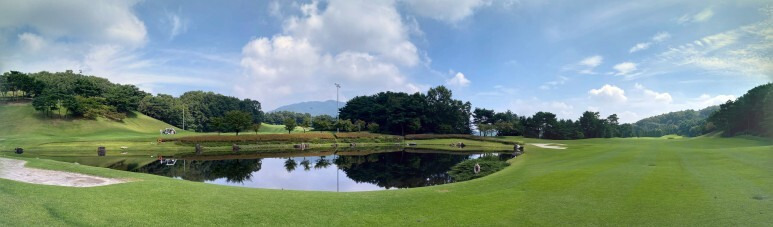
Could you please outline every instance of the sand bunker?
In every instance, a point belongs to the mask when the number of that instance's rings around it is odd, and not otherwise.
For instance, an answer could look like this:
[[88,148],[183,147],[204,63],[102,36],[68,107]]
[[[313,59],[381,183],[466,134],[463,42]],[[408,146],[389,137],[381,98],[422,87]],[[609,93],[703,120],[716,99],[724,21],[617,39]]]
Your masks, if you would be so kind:
[[536,143],[532,143],[530,144],[541,148],[554,149],[566,149],[565,144],[554,144]]
[[0,158],[0,178],[36,184],[63,186],[76,187],[88,187],[101,186],[127,182],[124,180],[100,177],[82,174],[59,171],[28,168],[24,166],[26,161],[2,158]]

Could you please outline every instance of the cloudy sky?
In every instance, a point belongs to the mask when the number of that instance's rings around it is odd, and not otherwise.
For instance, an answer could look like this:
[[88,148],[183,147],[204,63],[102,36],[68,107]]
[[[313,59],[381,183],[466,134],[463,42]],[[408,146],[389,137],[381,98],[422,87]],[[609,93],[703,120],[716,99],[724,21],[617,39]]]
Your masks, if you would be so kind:
[[72,70],[107,78],[118,83],[134,84],[148,92],[178,95],[189,90],[207,90],[261,101],[267,111],[294,102],[335,99],[335,83],[340,83],[342,99],[388,90],[414,92],[440,85],[449,86],[457,98],[471,102],[477,107],[527,114],[542,110],[557,113],[559,117],[576,119],[584,110],[600,111],[604,115],[617,113],[625,123],[669,111],[706,107],[737,97],[754,86],[773,81],[773,5],[768,1],[593,1],[465,0],[365,1],[343,0],[317,1],[173,1],[3,0],[0,4],[0,71],[14,70],[26,72]]

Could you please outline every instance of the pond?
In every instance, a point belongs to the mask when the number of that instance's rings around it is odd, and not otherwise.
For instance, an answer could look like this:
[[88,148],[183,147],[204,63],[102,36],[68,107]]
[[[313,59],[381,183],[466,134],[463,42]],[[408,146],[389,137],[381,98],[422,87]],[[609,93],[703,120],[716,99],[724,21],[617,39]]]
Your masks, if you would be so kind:
[[223,185],[257,188],[346,192],[382,190],[419,187],[451,183],[455,181],[447,172],[454,166],[462,161],[484,157],[506,160],[514,157],[511,151],[492,152],[419,150],[418,149],[390,151],[302,152],[239,154],[188,156],[152,160],[143,165],[132,164],[128,166],[120,164],[113,164],[106,166],[111,168],[151,174],[192,181]]

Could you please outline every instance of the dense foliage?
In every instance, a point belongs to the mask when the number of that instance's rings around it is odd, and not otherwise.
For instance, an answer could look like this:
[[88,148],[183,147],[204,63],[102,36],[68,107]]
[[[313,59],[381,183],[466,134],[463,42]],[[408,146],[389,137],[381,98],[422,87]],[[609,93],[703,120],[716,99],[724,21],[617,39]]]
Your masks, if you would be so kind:
[[[476,159],[471,159],[463,161],[455,165],[448,171],[448,175],[455,181],[465,181],[474,179],[489,175],[498,171],[510,165],[506,160],[513,157],[506,155],[500,156],[486,156]],[[474,171],[476,163],[480,166],[480,172],[476,173]]]
[[773,137],[773,82],[753,88],[745,94],[734,101],[729,101],[724,104],[720,105],[719,110],[711,115],[708,119],[709,125],[708,126],[724,132],[724,134],[730,136],[742,134]]
[[274,111],[270,112],[264,113],[263,122],[270,124],[278,125],[282,125],[287,118],[291,118],[295,119],[296,122],[303,122],[305,118],[309,118],[313,116],[312,115],[307,113],[300,113],[288,111]]
[[650,137],[658,137],[673,134],[692,137],[701,135],[713,130],[713,127],[707,127],[706,120],[709,116],[718,110],[719,106],[712,106],[697,111],[693,110],[688,110],[673,112],[647,118],[637,121],[634,125],[633,133],[637,136]]
[[133,85],[126,85],[114,84],[103,78],[78,74],[69,71],[52,73],[46,71],[27,74],[13,71],[2,74],[0,86],[3,94],[10,93],[13,98],[30,98],[35,109],[49,116],[56,110],[61,117],[63,110],[65,116],[83,117],[93,119],[97,117],[103,117],[115,120],[121,120],[126,117],[126,114],[137,109],[140,101],[147,93],[141,91]]
[[399,92],[383,92],[369,96],[358,96],[347,102],[340,112],[340,118],[378,124],[378,132],[400,135],[420,133],[439,133],[444,134],[448,133],[467,134],[472,133],[469,120],[471,115],[471,103],[452,99],[452,92],[443,86],[430,89],[426,94],[417,93],[411,94]]
[[[149,95],[144,97],[139,103],[139,111],[144,114],[181,128],[183,127],[183,117],[186,130],[205,132],[238,132],[246,130],[249,125],[260,123],[263,115],[260,102],[249,99],[240,99],[211,92],[195,91],[191,91],[185,93],[178,98],[168,95],[160,94],[156,96]],[[249,115],[250,122],[236,125],[230,125],[225,123],[231,122],[235,122],[230,119],[223,118],[229,111],[240,111]],[[234,117],[244,117],[244,115],[231,115]]]
[[510,111],[496,113],[496,111],[476,108],[473,112],[473,123],[476,127],[480,135],[487,136],[495,135],[502,136],[522,136],[530,138],[564,139],[600,138],[623,137],[629,137],[633,135],[631,130],[632,128],[631,124],[619,124],[619,119],[616,114],[611,115],[606,118],[602,118],[598,112],[593,112],[587,111],[576,121],[568,119],[558,119],[555,114],[548,112],[538,112],[531,116],[518,116]]

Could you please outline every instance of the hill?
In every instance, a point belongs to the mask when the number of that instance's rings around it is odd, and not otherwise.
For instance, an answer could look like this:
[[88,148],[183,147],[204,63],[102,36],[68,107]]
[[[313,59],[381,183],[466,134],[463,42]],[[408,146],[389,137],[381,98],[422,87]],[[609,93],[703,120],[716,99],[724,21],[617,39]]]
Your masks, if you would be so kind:
[[[287,111],[299,113],[308,113],[313,116],[326,115],[334,116],[338,113],[336,105],[336,101],[332,100],[326,101],[315,101],[303,102],[282,106],[270,112]],[[339,102],[338,107],[342,108],[347,104],[343,102]]]
[[667,113],[651,117],[645,118],[636,122],[634,131],[638,136],[658,137],[671,134],[675,134],[683,136],[688,136],[692,137],[701,135],[707,131],[704,126],[708,117],[720,108],[717,106],[711,106],[697,111],[693,110],[688,110],[672,112]]
[[50,118],[43,117],[42,113],[36,112],[30,104],[12,104],[10,105],[0,105],[0,141],[0,145],[7,144],[29,145],[34,144],[51,143],[59,141],[65,141],[82,140],[86,137],[90,140],[129,139],[141,137],[155,137],[159,135],[159,129],[174,128],[181,134],[191,134],[180,129],[137,112],[133,112],[121,122],[98,118],[96,120],[80,119]]
[[[185,131],[161,121],[135,111],[121,122],[100,118],[93,120],[77,118],[78,119],[54,118],[43,117],[43,113],[36,112],[30,104],[9,104],[0,106],[0,151],[7,151],[17,147],[38,151],[43,150],[49,150],[68,155],[80,154],[84,152],[89,154],[98,146],[105,146],[110,150],[117,150],[125,146],[132,149],[153,150],[161,150],[173,153],[177,149],[184,149],[173,144],[153,145],[160,136],[166,138],[171,137],[192,135],[215,134],[213,133],[200,133]],[[263,124],[259,133],[287,133],[282,125]],[[173,128],[179,133],[176,135],[160,135],[159,129]],[[301,132],[302,128],[296,128],[293,132]],[[226,135],[233,135],[233,133],[222,133]],[[250,134],[255,132],[249,131],[244,131]]]

